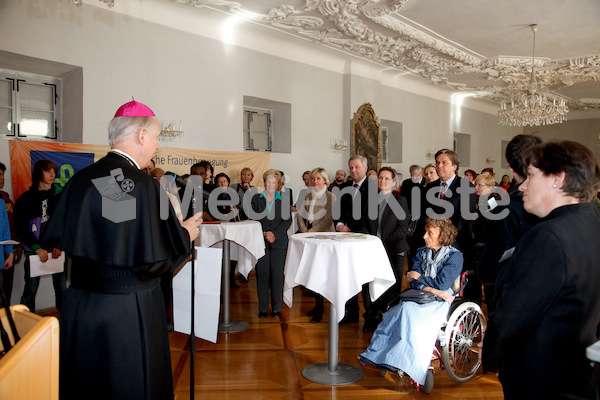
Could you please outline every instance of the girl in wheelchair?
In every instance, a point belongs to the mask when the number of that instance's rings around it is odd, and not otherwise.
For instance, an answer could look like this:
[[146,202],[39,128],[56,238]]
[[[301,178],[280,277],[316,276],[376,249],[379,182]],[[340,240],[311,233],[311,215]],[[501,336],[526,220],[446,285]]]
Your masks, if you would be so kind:
[[367,363],[396,372],[404,372],[420,385],[425,384],[432,353],[440,327],[445,321],[453,299],[451,286],[460,274],[463,266],[463,254],[451,245],[456,239],[457,231],[449,219],[439,220],[427,218],[424,238],[426,246],[419,249],[415,255],[413,269],[407,273],[408,283],[412,289],[433,293],[435,300],[422,304],[412,301],[402,301],[384,314],[383,319],[375,331],[367,350],[357,357],[363,364]]

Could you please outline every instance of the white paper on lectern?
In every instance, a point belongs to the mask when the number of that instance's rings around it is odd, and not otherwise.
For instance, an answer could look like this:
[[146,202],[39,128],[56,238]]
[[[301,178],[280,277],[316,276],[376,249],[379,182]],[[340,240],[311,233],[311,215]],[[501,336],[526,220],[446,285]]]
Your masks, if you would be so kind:
[[30,277],[34,277],[62,272],[64,271],[65,253],[61,251],[61,255],[57,259],[52,258],[52,253],[48,251],[48,260],[45,262],[41,262],[40,256],[36,255],[29,256],[30,266]]
[[[216,343],[218,330],[220,305],[222,260],[222,249],[196,247],[197,258],[195,262],[195,289],[196,293],[194,302],[195,310],[195,336],[211,342]],[[191,331],[191,260],[174,276],[173,283],[173,308],[174,330],[188,335]]]

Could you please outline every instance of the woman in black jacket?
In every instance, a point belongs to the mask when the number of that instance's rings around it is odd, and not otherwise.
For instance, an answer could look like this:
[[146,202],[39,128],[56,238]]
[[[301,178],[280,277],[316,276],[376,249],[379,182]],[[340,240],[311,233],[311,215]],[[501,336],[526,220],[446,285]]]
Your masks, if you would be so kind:
[[367,211],[363,217],[364,230],[371,234],[378,236],[382,241],[390,261],[397,282],[378,299],[369,306],[364,316],[365,320],[363,332],[372,332],[381,320],[381,316],[385,311],[398,302],[397,298],[401,291],[401,287],[404,264],[404,254],[409,248],[406,238],[410,219],[410,215],[406,198],[392,192],[396,173],[390,167],[384,167],[379,170],[378,179],[379,194],[376,205],[370,199],[369,207],[377,206],[378,213],[375,219],[370,219]]
[[484,371],[497,371],[506,399],[537,398],[541,399],[594,398],[591,382],[593,369],[586,355],[586,347],[597,341],[597,329],[600,322],[600,298],[597,291],[600,286],[600,248],[597,241],[600,236],[600,211],[591,201],[600,190],[600,165],[592,152],[580,143],[568,141],[541,144],[528,148],[523,157],[527,170],[527,178],[520,186],[525,210],[542,219],[539,223],[527,231],[514,248],[506,252],[507,264],[500,270],[496,283],[496,309],[490,316],[485,335],[482,355]]
[[279,171],[271,169],[264,173],[263,177],[266,189],[259,195],[255,195],[252,199],[252,217],[261,223],[265,245],[265,255],[258,260],[255,268],[257,277],[257,288],[259,304],[259,317],[266,318],[269,305],[269,281],[271,281],[271,297],[272,317],[280,317],[283,297],[284,267],[288,244],[287,231],[291,223],[291,212],[288,205],[283,210],[281,195],[276,189],[282,178]]

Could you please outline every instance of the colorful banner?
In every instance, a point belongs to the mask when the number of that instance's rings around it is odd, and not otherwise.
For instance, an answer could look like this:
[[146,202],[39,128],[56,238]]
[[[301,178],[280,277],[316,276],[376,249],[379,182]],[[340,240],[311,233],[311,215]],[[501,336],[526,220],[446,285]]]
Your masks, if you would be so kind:
[[248,166],[254,173],[254,178],[250,184],[263,187],[264,183],[262,177],[263,173],[270,168],[270,153],[248,152],[237,152],[219,151],[199,150],[179,148],[164,147],[159,149],[153,159],[158,167],[162,169],[166,172],[170,171],[182,175],[190,173],[190,167],[194,164],[202,160],[210,161],[214,168],[214,176],[222,172],[229,176],[232,184],[240,182],[241,170]]
[[[13,194],[15,200],[23,193],[28,190],[32,183],[31,174],[32,168],[35,162],[41,159],[49,159],[57,164],[59,171],[54,182],[64,187],[66,183],[75,173],[103,157],[111,148],[107,145],[95,145],[64,143],[56,143],[20,140],[10,140],[10,153]],[[270,168],[270,153],[254,153],[198,150],[167,147],[163,147],[158,150],[153,158],[158,168],[162,168],[165,172],[170,171],[180,175],[189,174],[191,165],[204,159],[212,163],[215,170],[215,175],[221,172],[226,173],[230,178],[232,184],[240,181],[240,175],[242,168],[247,167],[251,168],[255,174],[251,185],[263,186],[262,176],[264,172]]]

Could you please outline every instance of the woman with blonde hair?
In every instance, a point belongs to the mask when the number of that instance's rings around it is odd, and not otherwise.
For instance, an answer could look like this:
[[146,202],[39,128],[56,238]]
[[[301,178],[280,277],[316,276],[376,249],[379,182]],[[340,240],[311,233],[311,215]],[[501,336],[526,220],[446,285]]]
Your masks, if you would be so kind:
[[240,171],[241,182],[231,185],[232,189],[237,192],[240,200],[238,208],[239,212],[239,220],[247,220],[248,218],[245,213],[243,207],[243,202],[244,196],[247,191],[252,188],[251,182],[254,178],[254,174],[251,168],[245,167]]
[[[310,174],[311,180],[311,185],[308,192],[305,197],[301,207],[298,208],[297,221],[300,233],[311,232],[335,232],[335,228],[332,216],[332,208],[335,197],[328,189],[329,183],[328,175],[325,169],[319,167],[312,170]],[[306,314],[312,317],[311,322],[316,323],[321,321],[324,310],[324,297],[315,292],[315,307]]]
[[261,194],[253,196],[251,206],[253,215],[261,224],[265,245],[265,255],[258,260],[255,268],[257,279],[257,289],[259,304],[259,317],[263,318],[267,316],[269,304],[269,282],[271,282],[271,297],[272,317],[279,318],[281,312],[283,296],[284,270],[284,265],[287,252],[288,242],[287,231],[291,223],[291,213],[288,206],[284,214],[281,194],[276,190],[282,179],[281,173],[275,169],[270,169],[263,174],[265,189]]

